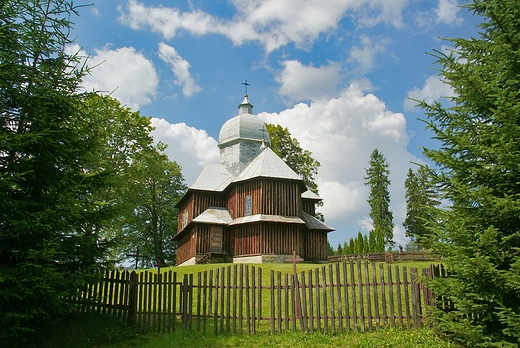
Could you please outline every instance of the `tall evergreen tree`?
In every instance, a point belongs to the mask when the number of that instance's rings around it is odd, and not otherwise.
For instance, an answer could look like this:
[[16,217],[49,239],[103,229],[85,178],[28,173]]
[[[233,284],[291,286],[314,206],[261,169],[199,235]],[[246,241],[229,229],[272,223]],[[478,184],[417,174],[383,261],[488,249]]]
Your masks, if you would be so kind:
[[376,148],[370,156],[369,167],[366,171],[365,184],[370,187],[370,192],[367,201],[371,207],[369,215],[372,219],[374,229],[379,239],[383,239],[385,246],[392,247],[395,243],[393,240],[393,230],[394,226],[392,213],[389,209],[390,201],[390,195],[388,189],[390,184],[388,164],[383,154]]
[[105,204],[88,199],[91,195],[107,186],[106,177],[102,171],[84,171],[94,141],[90,129],[83,127],[80,104],[82,99],[76,93],[83,72],[77,69],[77,57],[65,54],[65,46],[71,42],[68,37],[71,27],[70,17],[75,11],[72,1],[58,0],[36,1],[7,1],[0,2],[0,309],[0,342],[10,347],[9,339],[13,339],[22,347],[22,340],[37,328],[52,323],[71,309],[68,299],[91,278],[105,256],[104,244],[96,232],[82,227],[93,222],[100,224],[106,217]]
[[454,307],[447,309],[439,308],[436,313],[435,328],[473,347],[482,346],[518,347],[520,340],[520,174],[519,166],[520,144],[520,7],[517,0],[475,0],[464,7],[483,18],[480,36],[470,39],[454,38],[447,41],[453,45],[451,53],[436,52],[442,78],[454,91],[450,107],[444,107],[439,103],[419,102],[428,117],[428,126],[442,144],[439,149],[427,149],[424,153],[440,167],[440,173],[434,178],[443,191],[443,198],[451,203],[449,207],[440,211],[431,228],[436,237],[433,249],[447,258],[443,262],[448,268],[448,278],[434,280],[431,285],[437,294],[451,301]]
[[423,248],[428,248],[429,245],[427,235],[429,234],[427,225],[435,220],[435,209],[439,204],[436,190],[431,178],[431,170],[426,166],[421,166],[415,173],[410,167],[405,181],[406,213],[406,217],[403,223],[407,236],[412,238],[417,246]]

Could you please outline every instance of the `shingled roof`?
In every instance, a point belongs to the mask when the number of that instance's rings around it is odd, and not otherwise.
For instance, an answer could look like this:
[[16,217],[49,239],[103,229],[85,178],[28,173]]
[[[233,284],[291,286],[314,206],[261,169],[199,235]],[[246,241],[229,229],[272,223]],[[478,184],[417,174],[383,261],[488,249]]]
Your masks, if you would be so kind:
[[242,172],[237,175],[233,182],[238,182],[260,177],[303,181],[302,177],[297,174],[279,157],[267,146],[260,154],[247,165]]

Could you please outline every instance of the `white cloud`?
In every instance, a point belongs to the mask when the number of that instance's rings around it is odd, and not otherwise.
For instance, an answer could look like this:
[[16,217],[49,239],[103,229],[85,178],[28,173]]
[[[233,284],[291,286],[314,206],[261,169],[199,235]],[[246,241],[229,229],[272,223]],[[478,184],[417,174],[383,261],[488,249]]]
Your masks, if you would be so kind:
[[[365,169],[368,165],[371,152],[376,148],[383,152],[389,164],[391,185],[390,189],[391,199],[391,209],[394,214],[394,225],[400,225],[404,218],[405,211],[404,182],[411,161],[421,161],[408,152],[406,148],[409,140],[404,115],[389,111],[383,102],[372,94],[364,94],[359,86],[351,85],[342,92],[339,97],[328,100],[315,101],[308,105],[302,103],[279,113],[260,113],[259,116],[266,122],[280,124],[290,130],[292,136],[299,140],[303,148],[310,150],[321,165],[317,179],[321,196],[324,198],[324,205],[321,209],[330,225],[344,232],[346,226],[355,226],[359,230],[366,230],[371,225],[368,217],[369,209],[367,201],[368,189],[364,184]],[[332,246],[348,238],[338,231],[330,235]]]
[[[82,86],[88,91],[97,91],[108,94],[109,93],[123,104],[133,109],[139,109],[140,105],[149,104],[156,93],[159,81],[158,77],[152,62],[132,47],[124,47],[112,50],[105,47],[100,50],[95,50],[95,54],[89,58],[87,62],[88,66],[92,67],[90,75],[84,76]],[[68,48],[68,52],[78,52],[79,46],[75,45]],[[86,52],[82,51],[81,54],[87,56]]]
[[134,0],[129,0],[127,6],[128,13],[124,13],[122,8],[118,8],[121,14],[120,21],[134,29],[140,29],[144,26],[148,26],[154,32],[156,32],[168,40],[176,36],[179,30],[185,30],[195,35],[200,35],[216,31],[214,30],[222,25],[208,14],[198,10],[190,12],[181,13],[178,9],[160,6],[147,6]]
[[383,38],[376,40],[365,35],[362,35],[361,38],[362,47],[354,46],[351,48],[349,61],[357,63],[361,71],[364,72],[371,70],[373,67],[376,54],[386,51],[386,47],[390,42],[387,38]]
[[129,0],[125,10],[120,7],[120,21],[136,30],[145,27],[149,27],[151,31],[158,33],[167,40],[174,37],[181,31],[186,31],[193,35],[202,35],[210,33],[216,33],[228,37],[234,44],[239,45],[249,41],[259,41],[268,53],[292,42],[299,48],[309,47],[321,34],[335,30],[339,21],[348,15],[360,26],[372,26],[383,23],[398,27],[402,25],[402,11],[407,4],[409,0],[395,0],[391,1],[383,0],[330,0],[325,2],[320,0],[295,0],[291,1],[265,0],[252,1],[248,0],[230,0],[237,10],[232,19],[228,21],[214,17],[199,10],[194,10],[190,12],[181,12],[178,8],[158,6],[148,6],[135,0]]
[[441,23],[458,26],[462,24],[463,20],[457,16],[460,10],[460,7],[458,7],[458,0],[439,0],[438,6],[435,10],[436,18],[436,23]]
[[281,62],[284,68],[282,72],[276,79],[280,86],[278,93],[291,101],[312,100],[316,100],[334,95],[336,87],[342,78],[341,73],[341,66],[336,63],[330,63],[326,66],[322,66],[317,68],[311,65],[307,66],[302,65],[299,61],[293,60]]
[[417,103],[413,100],[409,99],[424,100],[428,103],[432,103],[435,101],[447,100],[442,97],[449,97],[453,95],[453,91],[449,85],[441,81],[438,76],[431,76],[426,79],[424,86],[420,89],[416,87],[412,90],[408,92],[407,97],[404,101],[404,106],[405,110],[412,111],[415,107]]
[[189,62],[182,58],[179,54],[175,49],[175,48],[163,43],[159,43],[159,49],[158,53],[160,58],[171,66],[172,71],[175,76],[175,84],[181,86],[182,86],[183,95],[186,97],[190,97],[196,94],[201,91],[201,87],[197,84],[191,75],[189,71],[190,66]]
[[458,5],[458,0],[439,0],[436,8],[432,8],[431,10],[423,12],[419,12],[416,14],[415,23],[420,27],[424,28],[428,30],[432,28],[436,24],[446,24],[452,26],[458,26],[462,25],[463,19],[458,16],[461,8]]
[[188,126],[184,123],[171,124],[164,119],[152,118],[152,124],[156,129],[151,133],[156,142],[161,141],[168,145],[166,152],[170,160],[175,161],[182,167],[182,171],[188,185],[192,184],[206,163],[219,163],[219,150],[217,146],[217,141],[208,135],[206,131],[198,129]]

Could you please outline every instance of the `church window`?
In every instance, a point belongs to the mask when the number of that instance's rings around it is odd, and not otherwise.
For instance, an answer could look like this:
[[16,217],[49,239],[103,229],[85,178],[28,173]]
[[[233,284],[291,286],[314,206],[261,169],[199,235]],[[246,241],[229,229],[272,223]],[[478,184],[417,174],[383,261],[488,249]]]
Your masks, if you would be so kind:
[[251,195],[247,195],[245,199],[245,216],[249,216],[252,215],[252,199]]

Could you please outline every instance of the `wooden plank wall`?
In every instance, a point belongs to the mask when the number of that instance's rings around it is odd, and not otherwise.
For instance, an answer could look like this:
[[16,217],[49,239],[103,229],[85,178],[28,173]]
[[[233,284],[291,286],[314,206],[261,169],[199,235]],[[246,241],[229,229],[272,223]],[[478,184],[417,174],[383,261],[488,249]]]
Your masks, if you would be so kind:
[[245,200],[247,195],[251,195],[252,203],[252,215],[260,214],[290,216],[298,216],[302,208],[301,190],[298,183],[282,181],[254,181],[242,183],[236,186],[230,193],[228,198],[227,207],[233,218],[236,218],[245,216]]
[[221,193],[201,192],[193,192],[191,196],[179,209],[178,222],[178,231],[182,230],[184,226],[181,224],[183,223],[182,218],[183,214],[187,213],[188,218],[186,222],[188,224],[195,218],[203,212],[210,207],[226,207],[226,202],[225,198]]
[[179,240],[178,240],[176,260],[177,265],[181,264],[186,261],[195,256],[196,252],[196,238],[193,238],[194,234],[194,230],[190,230]]
[[290,255],[295,249],[298,255],[302,255],[304,252],[303,240],[301,227],[297,225],[287,225],[268,223],[257,223],[233,227],[234,243],[234,256],[255,255],[263,254],[266,255],[272,254],[283,255]]
[[302,199],[302,203],[303,211],[313,216],[316,216],[316,200]]
[[306,231],[304,234],[304,241],[305,251],[301,256],[304,260],[311,261],[328,261],[328,249],[327,232],[319,231]]

